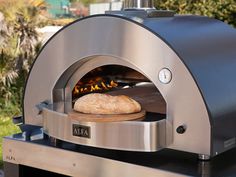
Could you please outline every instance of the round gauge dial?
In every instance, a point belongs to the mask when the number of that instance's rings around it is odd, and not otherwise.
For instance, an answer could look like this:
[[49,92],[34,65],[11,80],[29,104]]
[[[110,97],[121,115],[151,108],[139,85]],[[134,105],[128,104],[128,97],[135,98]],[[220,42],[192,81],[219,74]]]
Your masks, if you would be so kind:
[[172,78],[172,74],[170,70],[166,68],[164,68],[160,70],[159,74],[159,78],[160,82],[164,84],[168,84],[171,80]]

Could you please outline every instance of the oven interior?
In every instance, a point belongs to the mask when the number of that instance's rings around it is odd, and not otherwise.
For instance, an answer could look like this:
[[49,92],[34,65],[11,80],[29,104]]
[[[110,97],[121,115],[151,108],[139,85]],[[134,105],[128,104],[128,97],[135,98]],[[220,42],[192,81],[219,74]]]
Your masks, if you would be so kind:
[[72,99],[72,108],[75,101],[82,96],[92,93],[104,93],[112,95],[124,95],[128,96],[132,98],[140,103],[142,108],[146,111],[146,115],[143,121],[155,121],[160,120],[166,118],[166,103],[164,99],[159,91],[156,87],[149,79],[139,72],[135,70],[125,66],[117,65],[105,65],[96,68],[85,74],[76,84],[73,88],[71,93]]

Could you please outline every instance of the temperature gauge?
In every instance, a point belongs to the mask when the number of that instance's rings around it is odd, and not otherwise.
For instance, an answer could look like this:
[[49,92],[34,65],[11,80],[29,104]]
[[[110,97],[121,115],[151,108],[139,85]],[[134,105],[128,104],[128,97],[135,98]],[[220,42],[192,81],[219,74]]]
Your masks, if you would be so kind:
[[172,74],[170,70],[166,68],[164,68],[160,70],[159,74],[159,78],[160,82],[164,84],[168,84],[171,80],[172,78]]

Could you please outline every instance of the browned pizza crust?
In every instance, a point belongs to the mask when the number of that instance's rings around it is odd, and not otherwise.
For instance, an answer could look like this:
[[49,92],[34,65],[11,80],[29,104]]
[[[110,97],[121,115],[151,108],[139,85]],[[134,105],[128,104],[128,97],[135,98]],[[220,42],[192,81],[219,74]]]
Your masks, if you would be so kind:
[[91,93],[77,99],[74,105],[74,110],[79,112],[93,114],[123,114],[136,113],[141,111],[141,107],[139,103],[131,98],[125,95],[113,96],[106,94],[95,93]]

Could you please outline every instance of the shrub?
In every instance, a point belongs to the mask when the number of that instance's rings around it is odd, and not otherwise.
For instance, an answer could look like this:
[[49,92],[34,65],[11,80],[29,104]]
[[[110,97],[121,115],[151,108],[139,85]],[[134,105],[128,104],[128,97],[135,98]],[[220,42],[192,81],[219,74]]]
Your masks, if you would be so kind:
[[[41,22],[39,13],[39,9],[31,4],[31,1],[21,0],[0,0],[0,66],[0,106],[1,112],[9,112],[11,108],[15,108],[19,107],[21,101],[22,94],[22,90],[24,83],[26,77],[30,67],[36,54],[37,53],[35,49],[39,45],[38,34],[36,30],[37,26],[40,26]],[[16,113],[19,112],[19,109],[13,109],[12,113]]]
[[236,27],[236,1],[234,0],[154,0],[155,7],[158,9],[168,10],[172,10],[179,14],[188,14],[201,15],[211,17],[223,21]]

